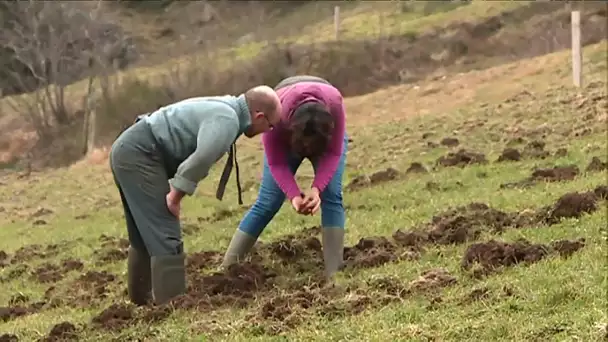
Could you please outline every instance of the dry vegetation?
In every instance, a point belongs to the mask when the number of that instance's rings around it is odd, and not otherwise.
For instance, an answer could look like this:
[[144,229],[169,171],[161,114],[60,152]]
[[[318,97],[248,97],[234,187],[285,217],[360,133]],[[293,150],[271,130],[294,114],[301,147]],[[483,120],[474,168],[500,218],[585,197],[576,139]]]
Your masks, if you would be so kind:
[[[168,306],[135,308],[127,304],[124,288],[126,236],[119,199],[102,155],[100,165],[84,160],[64,168],[8,172],[0,180],[0,318],[0,341],[61,340],[282,340],[573,340],[598,341],[607,338],[605,255],[606,241],[608,98],[606,7],[590,4],[584,10],[584,88],[572,88],[569,51],[557,51],[569,46],[569,12],[562,4],[508,5],[500,10],[473,3],[423,17],[421,22],[434,22],[433,15],[443,19],[440,26],[401,31],[393,38],[319,43],[312,46],[291,46],[296,71],[326,75],[347,94],[349,146],[345,196],[348,217],[346,267],[333,285],[318,282],[321,260],[317,217],[303,218],[284,208],[269,226],[250,261],[224,274],[215,271],[232,234],[247,207],[234,206],[236,195],[231,191],[221,204],[210,195],[220,175],[215,168],[183,210],[190,292]],[[199,86],[214,83],[214,92],[237,92],[250,84],[280,78],[276,65],[285,55],[262,52],[257,58],[243,58],[228,74],[184,64],[160,71],[150,80],[128,72],[95,80],[99,91],[92,107],[98,116],[97,141],[100,148],[136,114],[173,100],[210,91]],[[254,203],[262,151],[257,139],[239,141],[246,204]],[[77,119],[59,130],[74,140],[53,138],[49,148],[36,150],[72,161],[82,156],[81,122]],[[311,166],[306,163],[297,178],[301,185],[310,182]],[[78,101],[86,97],[88,87],[67,87]],[[361,8],[354,7],[347,18],[361,26]],[[426,9],[413,8],[398,14],[404,16]]]

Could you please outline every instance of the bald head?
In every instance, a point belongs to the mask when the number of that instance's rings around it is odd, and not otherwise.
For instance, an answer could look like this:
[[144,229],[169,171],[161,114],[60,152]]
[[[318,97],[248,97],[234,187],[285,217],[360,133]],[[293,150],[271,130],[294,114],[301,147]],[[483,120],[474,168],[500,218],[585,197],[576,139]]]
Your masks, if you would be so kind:
[[249,89],[245,93],[245,97],[252,113],[262,112],[273,124],[278,118],[281,107],[280,100],[277,94],[271,87],[265,85],[261,85]]
[[264,85],[261,85],[248,89],[244,94],[250,111],[252,123],[248,130],[244,133],[248,136],[253,136],[271,129],[279,123],[280,119],[280,115],[282,108],[279,97],[271,87]]

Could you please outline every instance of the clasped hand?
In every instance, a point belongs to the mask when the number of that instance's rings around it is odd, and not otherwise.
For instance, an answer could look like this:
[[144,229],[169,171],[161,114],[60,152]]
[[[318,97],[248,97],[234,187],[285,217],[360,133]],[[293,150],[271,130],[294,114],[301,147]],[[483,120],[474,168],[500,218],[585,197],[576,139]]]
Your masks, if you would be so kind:
[[170,191],[166,196],[166,202],[169,212],[179,219],[180,215],[181,207],[181,199],[183,198],[184,194],[184,193],[176,189],[171,186]]
[[293,198],[291,202],[293,207],[299,214],[308,215],[313,215],[319,210],[321,202],[319,190],[313,187],[302,195]]

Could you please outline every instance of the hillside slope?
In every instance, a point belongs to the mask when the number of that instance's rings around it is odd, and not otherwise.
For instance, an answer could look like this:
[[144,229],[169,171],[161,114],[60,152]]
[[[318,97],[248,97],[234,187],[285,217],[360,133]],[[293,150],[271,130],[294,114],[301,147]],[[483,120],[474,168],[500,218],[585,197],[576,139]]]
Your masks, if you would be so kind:
[[[149,339],[194,341],[343,340],[600,340],[607,334],[605,265],[606,179],[607,70],[607,41],[584,48],[585,87],[579,89],[572,87],[569,52],[560,52],[488,68],[393,87],[346,100],[350,138],[344,196],[347,215],[346,266],[331,287],[317,281],[321,262],[318,227],[320,216],[303,217],[284,207],[265,231],[252,259],[228,273],[215,273],[222,254],[247,207],[255,201],[262,153],[257,139],[240,141],[239,152],[243,180],[246,184],[245,206],[237,206],[235,191],[230,187],[224,203],[212,198],[222,167],[214,168],[193,197],[187,199],[182,210],[185,248],[188,254],[189,293],[169,306],[135,308],[125,302],[126,234],[120,201],[106,163],[94,166],[83,161],[66,168],[22,175],[14,173],[0,178],[0,207],[6,215],[0,216],[0,277],[4,289],[0,293],[0,339],[28,341],[46,337],[50,339],[115,340]],[[304,186],[310,182],[310,165],[306,162],[297,181]]]
[[[183,63],[175,61],[158,66],[134,69],[125,74],[152,83],[142,88],[138,82],[136,88],[126,86],[115,93],[122,95],[117,102],[118,107],[112,106],[99,110],[102,118],[98,143],[102,145],[108,144],[122,126],[128,123],[139,113],[152,110],[161,105],[190,96],[235,93],[255,84],[273,84],[292,72],[321,75],[333,82],[346,96],[365,94],[389,85],[408,83],[427,78],[442,77],[451,73],[486,68],[522,58],[540,55],[567,48],[570,43],[569,8],[560,2],[524,2],[498,6],[489,2],[473,2],[472,4],[434,13],[413,12],[399,15],[419,16],[404,25],[394,27],[391,36],[379,38],[369,31],[357,31],[358,26],[345,26],[345,32],[353,32],[348,40],[332,41],[310,44],[297,43],[309,32],[303,29],[295,44],[279,45],[269,49],[255,42],[246,43],[231,53],[238,56],[225,55],[194,57],[179,70],[185,81],[175,82],[175,73],[170,68]],[[73,131],[81,125],[78,121],[60,132],[63,136],[67,129],[75,139],[69,141],[59,140],[36,149],[33,158],[48,165],[64,165],[80,158],[82,149],[81,137]],[[10,127],[11,133],[3,136],[0,146],[4,152],[1,158],[7,163],[32,146],[35,141],[23,122],[8,114],[3,120],[0,116],[0,127]],[[584,24],[583,45],[595,43],[608,37],[606,5],[591,2],[583,10],[582,20]],[[365,13],[364,8],[355,6],[345,14],[345,22],[354,25],[366,24],[360,19]],[[304,4],[302,9],[283,12],[284,20],[291,20],[294,13],[311,13],[310,4]],[[329,25],[322,17],[317,24],[311,25],[324,33]],[[83,84],[70,88],[76,92],[82,92]],[[76,109],[82,101],[75,97]],[[163,83],[167,76],[172,79],[171,83]],[[274,25],[285,23],[278,19]],[[212,63],[222,61],[217,67]],[[206,64],[214,67],[200,67]],[[5,113],[9,112],[4,104]]]

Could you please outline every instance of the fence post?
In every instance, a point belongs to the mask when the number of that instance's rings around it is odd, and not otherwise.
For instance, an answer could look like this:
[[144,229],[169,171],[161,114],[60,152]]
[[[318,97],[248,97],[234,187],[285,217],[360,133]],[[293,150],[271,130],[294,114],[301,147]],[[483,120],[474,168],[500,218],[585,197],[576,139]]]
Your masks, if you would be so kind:
[[578,87],[582,87],[582,59],[581,38],[580,15],[580,11],[571,11],[571,38],[572,64],[573,82],[574,86]]
[[337,40],[339,39],[340,29],[340,8],[339,6],[335,6],[334,9],[334,29],[335,39]]

